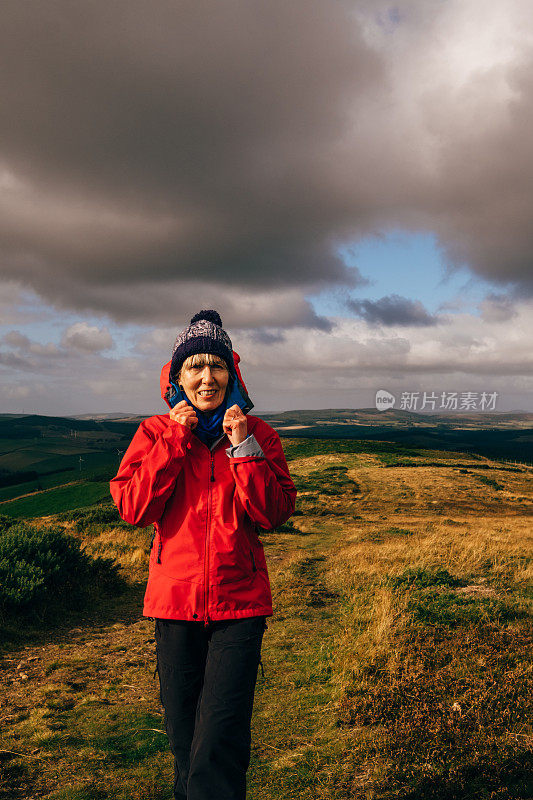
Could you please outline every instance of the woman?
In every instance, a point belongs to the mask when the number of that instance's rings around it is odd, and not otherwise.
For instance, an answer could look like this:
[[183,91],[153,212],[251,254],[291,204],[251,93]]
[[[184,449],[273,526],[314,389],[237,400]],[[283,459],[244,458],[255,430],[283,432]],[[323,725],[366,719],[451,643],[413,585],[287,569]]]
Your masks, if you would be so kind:
[[176,339],[171,362],[162,370],[161,391],[171,409],[168,414],[154,416],[141,423],[111,484],[111,493],[123,519],[134,525],[155,524],[143,614],[155,619],[157,663],[166,729],[175,764],[174,800],[245,800],[246,774],[250,758],[250,730],[254,692],[266,617],[272,615],[272,600],[266,563],[258,532],[279,526],[293,514],[296,494],[277,433],[264,421],[247,413],[252,407],[239,371],[239,359],[216,311],[201,311]]

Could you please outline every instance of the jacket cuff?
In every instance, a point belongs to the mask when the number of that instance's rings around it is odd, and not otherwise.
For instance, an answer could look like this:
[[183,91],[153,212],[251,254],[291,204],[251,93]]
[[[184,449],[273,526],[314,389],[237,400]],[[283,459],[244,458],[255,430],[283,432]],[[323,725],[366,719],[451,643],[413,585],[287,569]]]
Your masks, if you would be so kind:
[[255,438],[253,434],[250,434],[244,441],[239,444],[226,449],[226,454],[230,457],[249,457],[264,458],[263,450]]

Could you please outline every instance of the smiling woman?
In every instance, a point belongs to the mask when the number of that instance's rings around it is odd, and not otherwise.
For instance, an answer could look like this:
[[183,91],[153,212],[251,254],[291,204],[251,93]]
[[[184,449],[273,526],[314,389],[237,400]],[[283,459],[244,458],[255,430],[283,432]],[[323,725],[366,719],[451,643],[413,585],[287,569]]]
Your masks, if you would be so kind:
[[213,410],[221,404],[224,398],[229,378],[228,368],[221,358],[208,354],[197,354],[186,359],[181,369],[178,379],[189,400],[201,410],[206,411]]
[[265,421],[247,414],[252,407],[238,365],[239,359],[216,311],[201,311],[177,337],[171,363],[163,368],[161,387],[171,411],[142,422],[110,487],[121,516],[128,522],[143,526],[154,523],[155,530],[143,614],[155,619],[156,652],[162,702],[175,771],[174,800],[210,800],[214,797],[244,800],[251,747],[251,720],[255,685],[266,618],[273,613],[268,571],[259,532],[280,526],[294,511],[296,491],[287,467],[278,434]]

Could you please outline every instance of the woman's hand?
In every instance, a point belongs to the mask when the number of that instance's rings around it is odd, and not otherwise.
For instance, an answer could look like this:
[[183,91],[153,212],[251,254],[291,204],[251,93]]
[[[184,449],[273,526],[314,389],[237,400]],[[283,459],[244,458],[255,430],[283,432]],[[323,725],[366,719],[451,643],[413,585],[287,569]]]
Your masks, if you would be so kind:
[[182,400],[171,409],[169,413],[169,418],[173,421],[185,426],[192,430],[198,425],[198,419],[196,413],[193,407],[188,404],[186,400]]
[[234,447],[244,441],[247,437],[247,421],[246,417],[242,412],[239,406],[236,404],[226,411],[223,421],[223,427],[224,433],[226,433]]

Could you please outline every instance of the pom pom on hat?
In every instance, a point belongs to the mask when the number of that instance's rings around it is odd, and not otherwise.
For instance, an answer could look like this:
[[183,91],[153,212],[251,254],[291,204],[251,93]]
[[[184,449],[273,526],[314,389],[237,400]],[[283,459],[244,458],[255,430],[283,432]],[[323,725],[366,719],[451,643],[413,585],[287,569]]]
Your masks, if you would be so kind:
[[192,317],[190,323],[191,325],[201,320],[206,320],[212,322],[222,328],[222,321],[220,316],[217,311],[213,310],[202,310],[196,314]]

